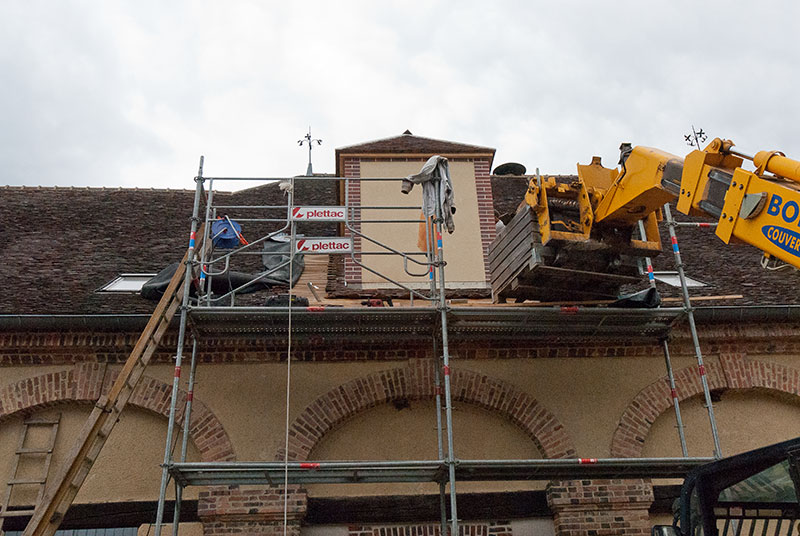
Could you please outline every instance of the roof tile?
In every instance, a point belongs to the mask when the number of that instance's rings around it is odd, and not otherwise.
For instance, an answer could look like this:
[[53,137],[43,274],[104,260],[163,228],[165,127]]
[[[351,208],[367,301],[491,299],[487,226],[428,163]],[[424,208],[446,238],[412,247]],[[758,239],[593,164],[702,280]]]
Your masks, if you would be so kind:
[[496,149],[480,146],[460,143],[417,136],[410,134],[401,135],[372,141],[338,148],[336,152],[337,156],[341,154],[388,153],[439,154],[456,154],[469,153],[494,154]]
[[[121,273],[143,273],[156,272],[183,256],[187,243],[193,195],[191,190],[101,188],[5,187],[0,190],[3,209],[0,213],[0,231],[4,239],[0,246],[0,276],[4,284],[4,292],[0,294],[0,314],[60,314],[149,313],[155,305],[134,295],[99,294],[94,291]],[[744,305],[800,304],[800,272],[792,270],[777,272],[763,270],[759,265],[760,252],[748,245],[721,243],[709,229],[680,228],[679,241],[687,275],[709,285],[699,289],[692,289],[692,295],[744,295],[729,303]],[[491,177],[496,215],[514,212],[524,196],[528,177]],[[218,204],[283,205],[283,193],[273,184],[232,193],[215,193]],[[320,179],[298,182],[296,199],[299,204],[328,205],[336,203],[337,181]],[[655,270],[675,270],[667,231],[662,225],[663,253],[654,260]],[[309,224],[301,230],[308,235],[335,235],[337,224]],[[257,224],[245,222],[244,236],[262,236],[279,224]],[[328,287],[335,295],[345,290],[331,280],[341,273],[335,256],[331,256]],[[679,289],[658,284],[663,296],[679,296]],[[254,264],[233,269],[255,269],[260,257],[252,256],[249,261]],[[677,215],[683,222],[691,218]]]

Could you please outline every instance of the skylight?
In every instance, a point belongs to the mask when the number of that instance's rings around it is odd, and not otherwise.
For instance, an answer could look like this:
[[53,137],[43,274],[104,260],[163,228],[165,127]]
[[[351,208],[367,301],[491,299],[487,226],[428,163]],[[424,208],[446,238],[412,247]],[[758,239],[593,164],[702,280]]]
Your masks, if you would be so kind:
[[144,283],[146,282],[157,274],[120,274],[120,275],[97,290],[97,292],[106,293],[139,293]]
[[[660,272],[654,272],[654,276],[656,280],[674,287],[680,287],[681,285],[679,274],[675,271],[662,271]],[[704,283],[686,276],[685,278],[687,287],[704,287],[708,285]]]

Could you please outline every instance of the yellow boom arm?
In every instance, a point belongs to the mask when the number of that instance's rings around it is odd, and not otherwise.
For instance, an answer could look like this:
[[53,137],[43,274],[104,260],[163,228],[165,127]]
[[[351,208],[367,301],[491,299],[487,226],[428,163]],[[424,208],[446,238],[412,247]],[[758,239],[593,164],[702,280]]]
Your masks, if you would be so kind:
[[[524,202],[490,247],[490,266],[493,297],[500,301],[510,298],[549,301],[569,298],[580,299],[617,297],[621,286],[639,280],[641,259],[658,254],[662,248],[657,219],[664,204],[676,198],[678,211],[686,214],[707,216],[717,220],[716,233],[726,244],[733,238],[760,248],[767,257],[774,257],[800,269],[800,163],[777,152],[762,151],[751,157],[734,150],[732,141],[715,139],[705,149],[693,151],[684,158],[653,148],[621,145],[620,168],[604,168],[597,156],[587,165],[578,165],[578,175],[536,176],[530,178]],[[754,162],[755,172],[742,169],[745,158]]]
[[[693,151],[686,158],[677,209],[684,213],[704,212],[719,217],[716,233],[724,242],[729,243],[732,237],[757,247],[766,253],[796,267],[800,267],[800,163],[777,152],[761,151],[753,157],[735,151],[730,140],[714,139],[704,151]],[[749,171],[740,167],[743,159],[753,160],[756,171]]]
[[[716,138],[703,150],[695,150],[683,159],[657,149],[637,147],[623,151],[621,170],[605,170],[605,174],[591,172],[591,166],[578,166],[579,175],[589,189],[602,191],[594,210],[594,223],[601,225],[633,225],[640,219],[659,210],[664,203],[677,196],[677,210],[686,214],[710,216],[718,220],[716,234],[727,244],[734,238],[759,248],[766,254],[777,258],[796,267],[800,267],[800,163],[775,151],[761,151],[752,157],[734,150],[733,141]],[[745,159],[753,161],[756,171],[750,171],[741,167]],[[610,186],[603,190],[603,183],[608,183],[608,173],[612,173]]]

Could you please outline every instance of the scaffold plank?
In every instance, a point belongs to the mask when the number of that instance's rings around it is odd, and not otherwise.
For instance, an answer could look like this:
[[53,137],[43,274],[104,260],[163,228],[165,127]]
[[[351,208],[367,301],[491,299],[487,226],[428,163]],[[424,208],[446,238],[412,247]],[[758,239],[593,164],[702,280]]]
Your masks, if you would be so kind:
[[[448,311],[449,331],[460,340],[490,337],[494,339],[553,339],[567,336],[573,341],[623,337],[627,340],[656,342],[668,336],[670,329],[684,313],[682,308],[636,309],[585,307],[562,307],[532,308],[494,306],[490,307],[451,307]],[[388,337],[395,341],[398,337],[409,339],[431,338],[435,333],[437,323],[433,321],[439,310],[433,307],[356,308],[324,307],[302,308],[293,309],[293,336],[300,338],[325,336],[333,338],[359,336],[374,338]],[[283,336],[287,333],[286,308],[266,307],[195,307],[190,310],[191,323],[197,337],[248,337]]]
[[[283,483],[285,470],[290,484],[377,483],[403,483],[438,482],[447,475],[447,463],[443,460],[419,461],[381,461],[349,462],[343,461],[289,462],[288,468],[281,462],[211,462],[173,463],[169,468],[171,475],[182,486],[233,485],[270,485]],[[682,478],[693,468],[711,462],[713,458],[697,458],[571,459],[488,460],[458,460],[455,467],[457,481],[539,481],[559,479],[606,478]]]

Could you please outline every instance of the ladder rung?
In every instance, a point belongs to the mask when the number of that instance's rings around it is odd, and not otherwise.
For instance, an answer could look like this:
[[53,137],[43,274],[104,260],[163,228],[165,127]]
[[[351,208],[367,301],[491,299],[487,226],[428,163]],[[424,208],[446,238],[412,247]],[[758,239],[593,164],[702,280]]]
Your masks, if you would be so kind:
[[29,509],[25,510],[12,510],[0,512],[0,518],[9,517],[14,517],[29,516],[33,515],[34,511],[33,509]]
[[8,485],[12,485],[33,484],[43,484],[47,481],[44,479],[13,479],[8,481]]
[[52,449],[42,448],[23,448],[16,451],[16,454],[47,454],[52,453]]
[[60,423],[60,421],[56,419],[38,418],[33,419],[24,420],[23,424],[28,425],[55,425]]

